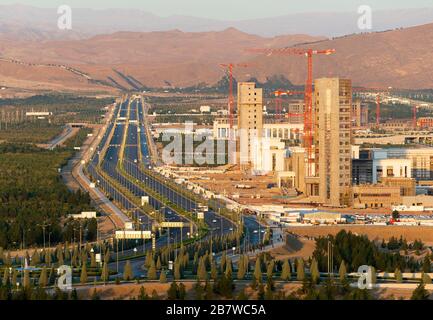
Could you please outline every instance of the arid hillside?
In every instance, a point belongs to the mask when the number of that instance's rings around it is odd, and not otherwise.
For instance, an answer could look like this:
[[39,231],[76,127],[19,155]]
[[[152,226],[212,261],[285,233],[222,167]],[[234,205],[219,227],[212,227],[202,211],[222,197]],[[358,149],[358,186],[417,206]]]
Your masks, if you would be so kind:
[[[224,71],[219,67],[219,63],[236,62],[250,58],[243,49],[256,46],[275,47],[291,46],[300,43],[320,40],[321,38],[304,35],[291,35],[267,38],[247,34],[234,29],[228,29],[221,32],[186,33],[179,31],[139,33],[131,32],[120,32],[108,35],[95,36],[89,39],[73,41],[18,42],[8,41],[0,46],[1,57],[11,58],[28,63],[43,64],[57,64],[71,66],[87,74],[93,78],[106,81],[111,85],[121,88],[130,88],[136,86],[165,86],[169,85],[184,86],[194,85],[201,82],[213,83],[222,77]],[[42,78],[45,71],[41,69],[38,73]],[[69,82],[59,75],[59,81]]]
[[201,32],[189,33],[176,30],[164,32],[120,32],[108,35],[100,35],[86,40],[42,41],[15,41],[11,40],[0,42],[0,85],[9,87],[11,82],[15,86],[33,86],[56,88],[63,87],[80,90],[87,84],[102,90],[125,89],[140,89],[144,87],[158,87],[171,86],[182,87],[195,85],[199,83],[214,84],[223,76],[224,72],[218,64],[232,62],[247,62],[250,67],[235,70],[235,78],[242,80],[252,77],[258,77],[260,81],[270,76],[281,74],[296,84],[303,84],[306,77],[306,59],[302,56],[263,56],[247,53],[246,48],[276,48],[297,46],[321,49],[336,48],[336,54],[329,56],[317,56],[314,60],[314,77],[330,76],[350,77],[355,84],[372,87],[433,88],[433,24],[378,33],[353,35],[332,39],[327,39],[305,35],[290,35],[268,38],[247,34],[232,28],[218,32]]
[[[433,23],[421,26],[384,32],[347,36],[321,42],[308,46],[319,49],[336,49],[336,54],[328,56],[315,56],[314,61],[314,77],[333,76],[347,77],[353,80],[353,84],[371,87],[421,88],[433,88]],[[261,56],[254,59],[256,74],[262,79],[271,74],[282,73],[294,83],[302,83],[306,77],[306,58],[298,56]]]

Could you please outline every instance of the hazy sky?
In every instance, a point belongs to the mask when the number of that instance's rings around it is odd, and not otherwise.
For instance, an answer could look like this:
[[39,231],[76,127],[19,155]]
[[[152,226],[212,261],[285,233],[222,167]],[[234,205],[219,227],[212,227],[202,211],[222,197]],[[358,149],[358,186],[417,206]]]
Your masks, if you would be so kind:
[[95,8],[99,9],[108,8],[138,8],[162,16],[166,16],[175,14],[214,18],[219,19],[245,19],[266,17],[301,12],[336,11],[355,11],[359,5],[370,5],[373,9],[391,9],[433,7],[433,0],[413,0],[409,1],[405,0],[303,0],[305,1],[293,0],[36,0],[0,0],[0,4],[11,4],[18,3],[31,5],[41,7],[56,7],[63,4],[67,4],[74,8]]

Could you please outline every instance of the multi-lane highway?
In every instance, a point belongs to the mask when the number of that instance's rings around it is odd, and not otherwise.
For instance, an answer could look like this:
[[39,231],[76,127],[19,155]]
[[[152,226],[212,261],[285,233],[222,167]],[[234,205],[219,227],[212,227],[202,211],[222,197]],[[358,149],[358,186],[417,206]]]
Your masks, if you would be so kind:
[[[150,216],[136,204],[143,195],[149,197],[149,205],[161,214],[165,221],[177,221],[190,222],[187,218],[181,215],[172,205],[188,212],[198,208],[200,204],[184,193],[172,187],[168,182],[167,178],[155,172],[150,173],[151,162],[149,153],[146,123],[146,110],[139,98],[131,101],[127,99],[114,109],[114,116],[99,144],[97,150],[88,167],[88,171],[101,188],[114,200],[130,213],[130,217],[134,217],[141,222],[141,229],[150,229],[151,225],[156,222],[154,218]],[[203,217],[213,235],[219,234],[223,235],[234,231],[237,226],[231,221],[209,209]],[[255,217],[249,217],[243,221],[247,232],[245,239],[250,244],[259,244],[260,228]],[[179,242],[189,234],[189,228],[171,228],[168,240],[165,235],[157,241],[157,246],[161,246],[167,243]],[[99,162],[101,166],[101,171],[97,170]],[[131,194],[126,196],[125,189]],[[113,131],[110,139],[110,131]],[[131,198],[132,194],[135,200]]]

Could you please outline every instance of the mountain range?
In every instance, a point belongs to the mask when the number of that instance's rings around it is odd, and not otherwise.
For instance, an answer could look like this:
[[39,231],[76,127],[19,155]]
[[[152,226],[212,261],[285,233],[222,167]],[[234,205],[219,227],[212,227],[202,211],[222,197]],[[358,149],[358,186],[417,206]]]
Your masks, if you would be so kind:
[[[336,53],[331,56],[314,56],[314,77],[335,76],[351,78],[355,85],[371,87],[433,88],[433,23],[385,31],[346,35],[332,38],[302,33],[298,34],[291,33],[278,36],[261,36],[244,32],[232,27],[219,31],[187,32],[179,29],[145,32],[122,31],[106,34],[88,35],[78,27],[88,20],[74,12],[73,28],[66,37],[59,29],[53,35],[49,31],[52,15],[41,18],[40,10],[46,13],[45,9],[34,8],[35,25],[42,26],[37,32],[23,21],[30,14],[27,6],[21,6],[22,10],[4,20],[5,13],[0,9],[0,20],[4,24],[13,19],[16,27],[0,28],[0,85],[27,89],[74,90],[124,90],[148,87],[185,87],[204,83],[212,86],[225,74],[220,63],[247,63],[249,67],[235,68],[235,76],[239,81],[255,77],[261,81],[274,75],[282,75],[295,84],[302,85],[306,78],[306,59],[302,56],[267,56],[250,54],[244,49],[255,48],[309,47],[315,49],[335,49]],[[118,29],[117,23],[127,23],[135,19],[113,19],[112,30]],[[101,27],[93,28],[92,33],[102,32],[106,26],[98,21],[93,21]],[[143,14],[143,21],[151,22],[153,15]],[[116,15],[123,17],[127,11],[119,10]]]
[[[72,7],[72,31],[62,31],[57,28],[57,22],[59,15],[56,8],[40,8],[23,5],[0,5],[0,36],[11,38],[29,40],[78,39],[86,38],[101,34],[107,34],[122,31],[142,32],[165,31],[176,29],[186,32],[199,32],[222,31],[228,28],[235,28],[246,33],[267,37],[289,34],[305,34],[330,37],[362,32],[357,25],[359,15],[356,11],[350,12],[319,12],[297,13],[258,19],[236,20],[220,20],[178,15],[163,17],[142,10],[132,9],[106,9],[102,10],[79,8]],[[383,10],[373,10],[372,15],[373,20],[371,32],[380,31],[425,24],[433,21],[433,7],[429,8]]]

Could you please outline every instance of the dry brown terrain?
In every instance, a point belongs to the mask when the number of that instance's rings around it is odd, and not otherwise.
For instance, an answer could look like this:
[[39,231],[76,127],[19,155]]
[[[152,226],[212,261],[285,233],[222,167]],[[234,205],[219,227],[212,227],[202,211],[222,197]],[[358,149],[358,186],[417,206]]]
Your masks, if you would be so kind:
[[304,236],[310,236],[314,237],[321,236],[325,236],[329,234],[335,234],[344,229],[360,235],[367,235],[370,240],[375,240],[380,241],[384,238],[386,240],[392,237],[396,237],[398,238],[401,236],[409,242],[413,242],[415,240],[420,239],[427,244],[433,244],[433,227],[425,226],[385,226],[363,225],[333,225],[331,226],[296,226],[287,228],[288,231]]
[[271,256],[277,260],[295,259],[300,258],[307,259],[311,257],[315,249],[315,241],[304,238],[300,238],[301,246],[298,250],[294,250],[286,246],[282,246],[272,249],[268,251],[271,255]]
[[[176,30],[163,32],[119,32],[108,35],[102,35],[82,40],[29,42],[5,41],[0,43],[1,56],[27,62],[51,64],[64,64],[87,74],[93,79],[107,82],[91,86],[103,90],[149,86],[190,86],[203,82],[214,85],[223,75],[223,70],[219,67],[219,63],[238,62],[247,62],[251,65],[246,68],[238,68],[235,72],[236,78],[242,80],[255,76],[262,80],[271,75],[282,74],[296,84],[303,84],[306,76],[306,61],[304,56],[256,56],[245,51],[246,48],[261,47],[290,47],[300,43],[316,42],[307,46],[320,49],[335,48],[337,53],[330,56],[316,56],[314,63],[314,77],[329,76],[347,77],[353,79],[355,85],[378,87],[433,88],[433,53],[430,49],[433,45],[433,23],[415,27],[387,32],[353,35],[330,40],[302,35],[290,35],[268,38],[247,34],[232,28],[218,32],[199,32],[189,33]],[[89,86],[86,78],[62,69],[24,66],[9,62],[0,63],[0,85],[20,86],[37,89],[43,87],[62,90],[74,88],[83,90]]]
[[[336,49],[336,53],[329,56],[319,55],[314,58],[314,78],[329,76],[347,77],[353,80],[354,85],[359,85],[371,87],[387,88],[391,86],[395,88],[433,88],[433,78],[431,70],[433,70],[433,52],[427,48],[433,47],[433,23],[425,25],[399,30],[341,37],[334,40],[326,40],[310,46],[315,49]],[[294,83],[302,83],[306,77],[305,58],[300,56],[261,56],[252,61],[256,67],[257,73],[261,79],[270,74],[283,73]]]
[[[207,189],[219,194],[223,194],[242,204],[254,205],[273,204],[282,204],[285,202],[281,197],[283,194],[280,188],[275,187],[267,189],[268,184],[272,184],[276,185],[276,178],[272,174],[260,176],[246,176],[239,170],[235,170],[222,173],[206,173],[206,179],[192,178],[189,180],[200,185]],[[237,185],[244,185],[252,187],[251,189],[246,189],[236,188]],[[239,194],[239,198],[232,197]]]
[[[94,79],[103,80],[119,88],[129,88],[147,86],[194,85],[201,82],[214,83],[220,79],[224,73],[219,64],[245,60],[249,58],[249,54],[243,50],[250,47],[281,47],[323,39],[323,37],[312,37],[305,35],[291,35],[268,38],[247,34],[234,29],[229,29],[219,32],[204,32],[188,33],[179,31],[155,32],[142,33],[136,32],[118,32],[113,34],[96,36],[92,38],[83,40],[32,42],[20,42],[8,41],[0,44],[1,57],[14,59],[28,63],[49,64],[62,64],[73,67],[89,75]],[[55,83],[67,84],[80,89],[78,82],[86,80],[74,74],[69,74],[50,76],[51,70],[47,69],[34,72],[22,73],[19,65],[11,63],[12,69],[17,68],[16,79],[25,81],[24,85],[34,77],[41,76],[40,81],[46,83],[47,77]],[[0,84],[11,80],[6,68],[0,65]],[[251,73],[252,69],[244,69],[241,74]],[[132,77],[127,81],[123,75]]]

